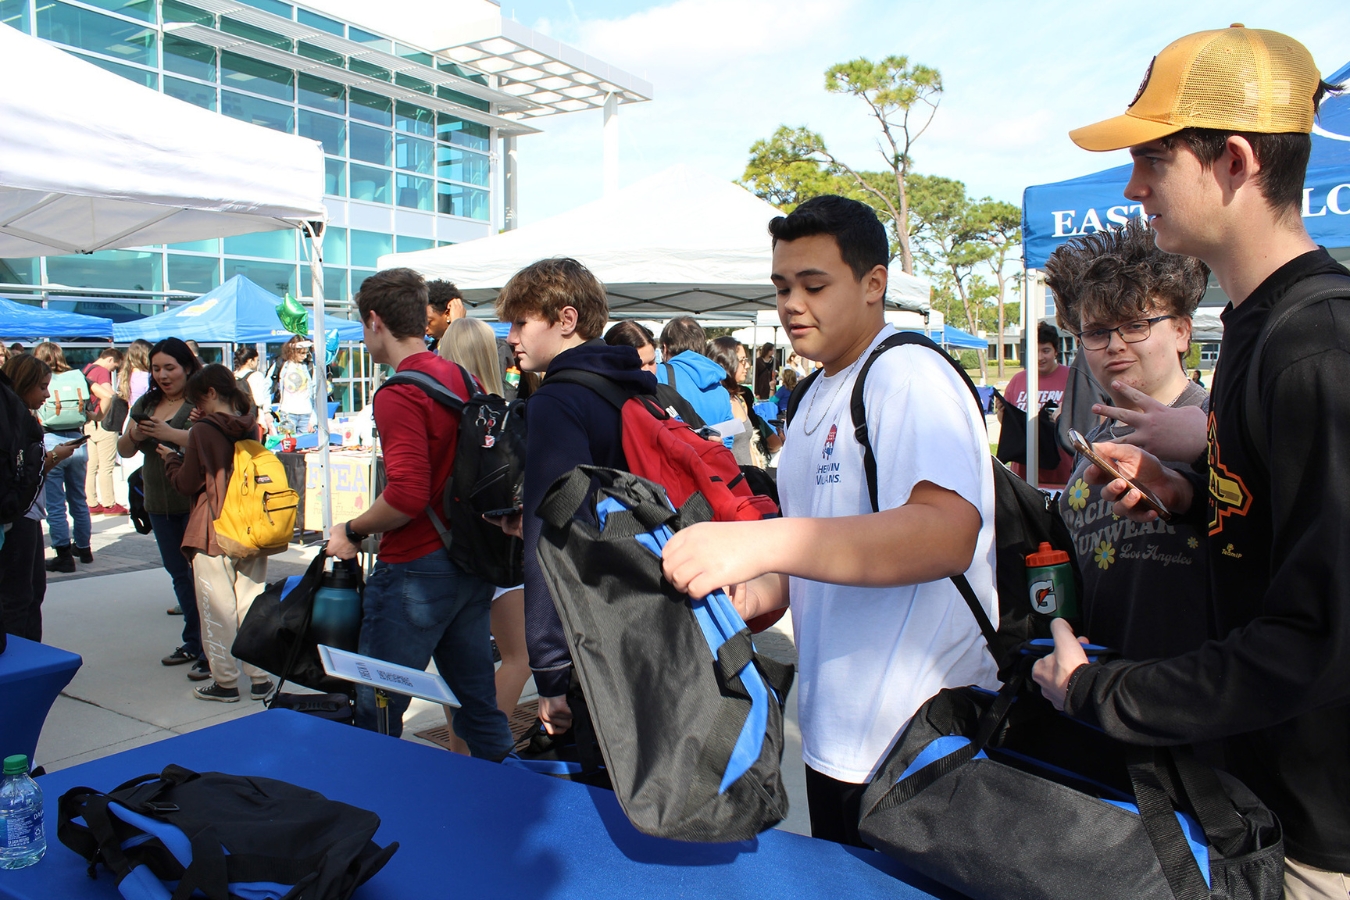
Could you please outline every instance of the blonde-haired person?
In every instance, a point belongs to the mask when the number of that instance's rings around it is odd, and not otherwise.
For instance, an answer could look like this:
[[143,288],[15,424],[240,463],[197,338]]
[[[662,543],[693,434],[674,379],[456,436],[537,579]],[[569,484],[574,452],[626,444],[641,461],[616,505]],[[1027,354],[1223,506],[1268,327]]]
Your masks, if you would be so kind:
[[[491,630],[501,656],[501,666],[496,670],[495,681],[498,707],[509,717],[516,707],[530,673],[525,637],[523,585],[498,586],[494,594],[490,617]],[[438,344],[438,353],[442,358],[462,366],[476,378],[485,392],[503,397],[503,381],[494,330],[485,321],[465,317],[452,321],[443,333]],[[446,707],[447,724],[451,725],[449,745],[457,753],[468,755],[468,745],[453,733],[451,708]]]

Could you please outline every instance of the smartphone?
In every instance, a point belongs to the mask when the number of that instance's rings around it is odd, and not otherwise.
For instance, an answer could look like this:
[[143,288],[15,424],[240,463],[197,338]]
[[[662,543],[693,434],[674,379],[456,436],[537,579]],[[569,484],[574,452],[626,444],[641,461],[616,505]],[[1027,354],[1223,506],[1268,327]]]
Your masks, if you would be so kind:
[[1076,452],[1082,455],[1101,470],[1115,479],[1122,480],[1132,489],[1138,492],[1146,505],[1157,513],[1162,520],[1170,520],[1172,516],[1163,503],[1152,491],[1137,484],[1122,474],[1112,464],[1096,453],[1092,446],[1080,433],[1073,429],[1069,429],[1069,440]]
[[142,412],[140,413],[135,413],[131,414],[131,418],[138,423],[147,421],[153,418],[150,414]]
[[80,446],[89,440],[89,435],[84,435],[79,438],[67,442],[63,442],[62,446],[67,446],[76,447]]

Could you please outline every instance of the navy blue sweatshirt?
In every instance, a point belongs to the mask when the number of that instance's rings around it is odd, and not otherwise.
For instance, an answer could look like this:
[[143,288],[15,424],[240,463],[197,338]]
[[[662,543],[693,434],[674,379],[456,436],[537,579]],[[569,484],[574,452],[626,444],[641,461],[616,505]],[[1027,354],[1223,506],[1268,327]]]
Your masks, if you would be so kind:
[[[536,550],[542,524],[536,513],[542,498],[554,481],[579,465],[595,465],[628,471],[623,451],[620,412],[598,394],[581,384],[551,383],[547,377],[526,403],[526,420],[528,428],[524,497],[525,628],[531,667],[540,696],[551,697],[565,695],[571,677],[571,659],[563,629],[541,571]],[[598,339],[560,353],[547,368],[548,376],[566,368],[599,373],[639,393],[652,394],[656,389],[656,377],[642,370],[640,357],[634,347],[606,345]]]

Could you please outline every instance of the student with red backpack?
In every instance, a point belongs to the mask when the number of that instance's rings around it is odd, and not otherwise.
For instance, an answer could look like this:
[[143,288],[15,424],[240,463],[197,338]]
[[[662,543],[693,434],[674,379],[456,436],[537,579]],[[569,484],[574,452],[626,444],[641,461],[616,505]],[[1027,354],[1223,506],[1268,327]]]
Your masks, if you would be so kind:
[[[383,449],[388,486],[365,513],[349,521],[334,524],[329,534],[327,553],[342,559],[354,559],[365,536],[381,533],[378,561],[366,581],[359,649],[360,654],[421,669],[434,657],[439,672],[461,703],[453,728],[474,756],[500,762],[515,745],[506,716],[497,707],[489,624],[493,585],[453,561],[428,512],[441,509],[443,488],[452,474],[462,416],[411,383],[388,383],[376,393],[372,406]],[[396,373],[426,373],[459,398],[470,396],[461,369],[426,349],[428,292],[424,278],[410,269],[388,269],[367,278],[356,298],[364,330],[363,340],[375,363],[393,367]],[[379,718],[374,689],[362,686],[357,689],[356,725],[377,731]],[[389,697],[389,734],[399,737],[409,698],[396,694]]]

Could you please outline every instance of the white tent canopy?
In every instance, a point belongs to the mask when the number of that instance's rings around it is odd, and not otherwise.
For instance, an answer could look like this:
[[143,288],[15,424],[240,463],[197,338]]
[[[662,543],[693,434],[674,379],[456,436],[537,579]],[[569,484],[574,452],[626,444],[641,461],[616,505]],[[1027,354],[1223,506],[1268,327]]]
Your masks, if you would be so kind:
[[110,248],[189,241],[291,227],[301,220],[323,220],[323,157],[318,143],[225,117],[142,87],[7,26],[0,29],[0,135],[0,257],[12,258],[87,252]]
[[[782,212],[739,186],[682,164],[652,175],[610,196],[520,229],[452,246],[380,257],[380,268],[407,266],[430,278],[454,281],[470,304],[491,303],[510,276],[526,265],[546,257],[573,257],[587,266],[607,288],[612,318],[667,319],[677,315],[752,317],[756,311],[775,307],[775,291],[769,279],[772,252],[766,224]],[[892,308],[927,309],[929,285],[894,268],[887,302]]]

